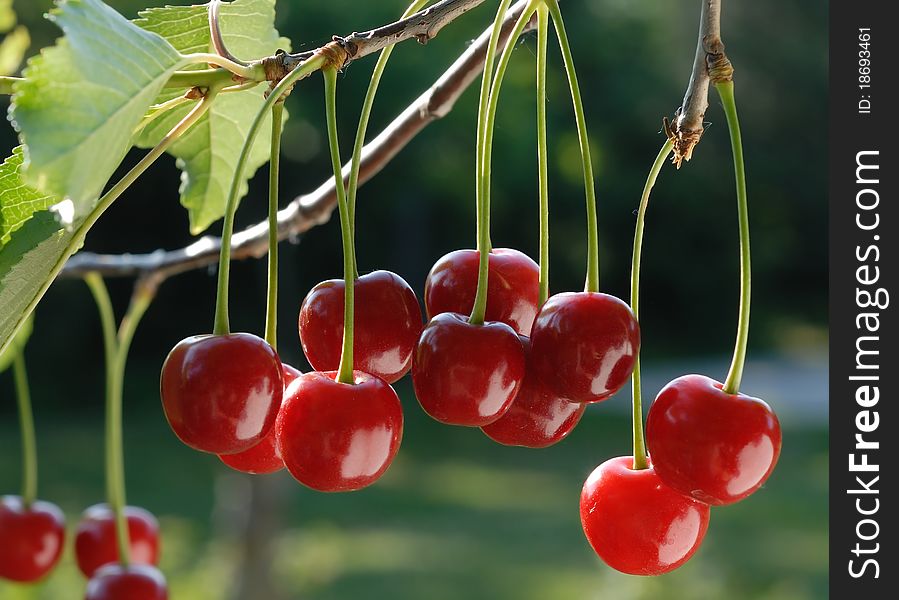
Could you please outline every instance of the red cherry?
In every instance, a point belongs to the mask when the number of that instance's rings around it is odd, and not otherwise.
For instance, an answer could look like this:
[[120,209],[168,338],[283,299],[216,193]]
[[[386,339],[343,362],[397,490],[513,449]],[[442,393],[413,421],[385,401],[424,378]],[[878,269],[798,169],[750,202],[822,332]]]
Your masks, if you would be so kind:
[[[486,320],[506,323],[521,335],[530,335],[532,325],[539,308],[539,267],[530,257],[514,249],[496,248],[491,251],[488,260],[488,286]],[[471,314],[476,293],[479,265],[479,255],[477,250],[466,249],[451,252],[438,260],[432,268],[426,280],[424,301],[429,320],[440,313],[451,312],[462,314]]]
[[685,375],[674,380],[663,388],[649,410],[647,421],[647,442],[660,478],[673,488],[709,504],[720,505],[737,502],[757,490],[771,474],[780,454],[782,439],[780,424],[772,409],[762,400],[741,394],[727,394],[721,383],[702,375]]
[[403,428],[403,416],[400,401],[392,387],[381,379],[361,371],[354,371],[354,385],[339,383],[335,380],[337,372],[308,372],[297,378],[285,391],[284,402],[276,424],[276,434],[286,468],[299,482],[315,490],[329,492],[358,490],[372,484],[388,469],[400,446]]
[[580,420],[586,408],[585,404],[571,402],[554,394],[536,376],[530,364],[530,339],[519,335],[525,353],[527,366],[523,382],[509,410],[496,421],[481,428],[487,436],[501,444],[534,448],[545,448],[562,440],[573,430]]
[[21,498],[17,496],[2,496],[0,500],[0,578],[23,583],[36,581],[42,578],[57,564],[63,548],[65,533],[64,514],[55,504],[42,501],[34,501],[29,508],[25,508]]
[[[115,514],[107,504],[97,504],[85,510],[76,531],[75,546],[76,559],[81,572],[90,579],[100,567],[119,561],[118,544],[115,527]],[[132,563],[139,564],[157,565],[159,560],[159,526],[155,517],[143,508],[128,506],[125,510],[129,535],[130,559]]]
[[85,600],[168,600],[168,594],[165,578],[159,570],[149,565],[131,564],[127,567],[115,562],[100,568],[88,582]]
[[[272,427],[267,435],[257,444],[248,450],[238,453],[219,456],[223,463],[235,470],[251,474],[268,474],[276,472],[284,468],[283,460],[277,443],[276,428]],[[288,364],[282,364],[283,380],[285,390],[288,385],[303,373]]]
[[246,333],[236,333],[222,336],[204,335],[189,337],[178,343],[169,354],[163,366],[161,380],[161,393],[164,412],[171,427],[182,442],[200,451],[218,454],[230,454],[247,450],[261,441],[273,426],[281,401],[283,386],[281,363],[275,351],[262,338]]
[[698,548],[707,530],[710,514],[709,506],[681,494],[663,483],[651,465],[646,469],[632,470],[632,457],[615,457],[599,465],[586,480],[580,497],[580,516],[585,535],[596,553],[609,566],[624,573],[635,575],[659,575],[672,571],[686,562]]
[[[380,270],[359,277],[355,282],[354,363],[357,369],[376,376],[390,383],[397,382],[411,367],[412,355],[423,325],[420,306],[413,290],[401,277],[389,271]],[[332,279],[318,284],[311,290],[302,303],[299,316],[299,331],[304,353],[314,369],[320,371],[338,370],[343,343],[344,280]]]
[[483,325],[470,325],[468,317],[455,313],[441,313],[434,317],[425,328],[418,343],[413,363],[413,383],[416,396],[424,411],[438,421],[449,424],[480,427],[496,421],[509,409],[523,381],[525,372],[525,354],[520,340],[511,327],[503,323],[486,321]]
[[560,293],[549,298],[536,317],[531,335],[532,353],[531,363],[538,377],[555,393],[574,402],[597,402],[609,398],[628,382],[633,370],[640,346],[640,335],[638,323],[628,305],[616,297],[601,293],[582,292],[578,293]]

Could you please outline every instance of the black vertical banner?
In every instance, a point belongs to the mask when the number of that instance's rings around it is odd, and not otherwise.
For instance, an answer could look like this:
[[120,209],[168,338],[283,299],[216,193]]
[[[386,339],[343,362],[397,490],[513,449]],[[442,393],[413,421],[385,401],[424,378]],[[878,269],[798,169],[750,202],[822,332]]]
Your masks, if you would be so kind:
[[899,325],[894,304],[899,302],[899,166],[896,149],[899,142],[899,98],[895,81],[899,67],[899,35],[889,12],[896,12],[892,1],[830,0],[830,44],[830,429],[831,433],[830,552],[831,598],[896,598],[899,573],[896,548],[899,538],[895,525],[899,426],[896,409],[899,386]]

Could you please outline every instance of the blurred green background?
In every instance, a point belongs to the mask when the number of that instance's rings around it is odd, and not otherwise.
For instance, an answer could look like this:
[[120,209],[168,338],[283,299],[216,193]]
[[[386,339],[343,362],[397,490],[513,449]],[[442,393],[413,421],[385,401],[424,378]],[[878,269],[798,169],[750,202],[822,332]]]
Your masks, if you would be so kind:
[[[605,567],[593,554],[580,531],[576,501],[584,478],[598,462],[629,451],[628,392],[590,409],[569,440],[543,451],[499,447],[475,429],[447,428],[422,415],[407,379],[398,385],[408,422],[403,446],[394,466],[374,488],[347,495],[322,495],[302,488],[284,474],[255,479],[228,471],[217,459],[190,451],[173,437],[158,406],[157,374],[168,349],[181,338],[212,327],[214,271],[193,272],[167,281],[137,334],[126,381],[126,457],[130,501],[154,512],[163,521],[163,567],[174,599],[412,598],[816,599],[827,596],[826,219],[825,201],[827,5],[816,0],[725,2],[723,34],[734,63],[749,178],[754,258],[753,330],[744,391],[768,399],[781,416],[786,433],[781,463],[764,490],[738,505],[714,510],[708,537],[694,559],[674,574],[652,579],[624,576]],[[679,105],[693,59],[700,1],[566,0],[563,4],[587,107],[599,195],[603,288],[626,298],[634,213],[645,175],[662,141],[660,120]],[[731,161],[723,115],[714,94],[706,118],[710,124],[693,161],[679,171],[666,167],[654,192],[644,251],[642,307],[647,396],[651,397],[671,377],[694,370],[722,379],[733,342],[738,286],[737,233]],[[420,292],[429,267],[446,251],[474,245],[473,151],[477,91],[469,89],[452,113],[427,129],[360,193],[358,244],[361,269],[392,268]],[[81,509],[102,500],[102,342],[92,298],[80,281],[59,281],[42,301],[28,353],[41,459],[41,497],[61,504],[73,529]],[[493,184],[493,240],[537,256],[537,218],[533,72],[535,38],[523,39],[511,63],[497,121]],[[582,183],[569,98],[556,47],[552,44],[549,88],[552,212],[552,288],[557,291],[581,288],[586,254]],[[177,204],[179,177],[172,160],[160,160],[89,234],[86,249],[101,252],[144,252],[188,244],[186,212]],[[424,49],[408,42],[397,50],[382,84],[370,130],[374,134],[428,86],[488,23],[496,4],[489,1],[447,28]],[[304,293],[316,282],[342,273],[337,218],[282,247],[280,352],[286,361],[305,368],[294,319]],[[301,84],[287,103],[291,114],[284,142],[283,201],[315,188],[328,174],[320,81],[315,77]],[[393,21],[405,0],[304,2],[280,0],[278,27],[299,48],[314,48],[334,35]],[[232,322],[235,329],[261,331],[264,315],[265,261],[234,264]],[[11,375],[0,376],[0,493],[19,492],[19,445]],[[69,547],[62,566],[41,586],[23,587],[0,582],[0,600],[79,598],[84,588]],[[340,80],[341,145],[348,153],[373,59],[353,63]],[[15,8],[32,35],[31,55],[59,34],[43,17],[49,0],[17,0]],[[266,169],[261,169],[237,218],[240,226],[264,218]],[[131,281],[109,282],[120,315],[128,300]],[[111,0],[110,4],[131,18],[144,3]],[[0,144],[12,149],[15,135],[5,127]]]

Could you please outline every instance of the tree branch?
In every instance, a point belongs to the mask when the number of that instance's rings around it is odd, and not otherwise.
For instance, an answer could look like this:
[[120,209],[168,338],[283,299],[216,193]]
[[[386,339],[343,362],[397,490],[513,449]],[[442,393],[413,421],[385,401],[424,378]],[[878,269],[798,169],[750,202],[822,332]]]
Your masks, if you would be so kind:
[[721,0],[701,0],[702,4],[698,42],[692,73],[682,104],[675,114],[674,127],[669,133],[674,145],[673,161],[679,168],[683,162],[690,160],[695,147],[699,142],[704,131],[704,116],[709,104],[708,97],[710,85],[719,81],[732,80],[733,68],[725,53],[725,48],[721,38],[720,18],[721,12]]
[[[460,96],[482,72],[490,32],[489,28],[452,64],[436,82],[398,116],[376,137],[364,146],[360,172],[360,184],[369,180],[380,171],[427,125],[449,113]],[[60,275],[66,277],[79,277],[88,272],[98,272],[105,276],[134,276],[151,279],[156,286],[170,276],[214,264],[218,261],[221,239],[211,236],[206,236],[186,247],[170,251],[161,250],[146,254],[101,255],[82,251],[70,259]],[[290,238],[328,221],[336,205],[335,182],[330,178],[313,191],[296,198],[277,214],[279,240]],[[234,235],[232,241],[232,259],[260,258],[268,252],[268,225],[266,220]],[[504,21],[498,52],[504,48],[515,22],[527,4],[527,0],[521,0],[512,6]],[[433,9],[450,4],[471,8],[484,0],[470,0],[463,2],[446,0],[434,5]],[[431,21],[441,25],[449,22],[445,12],[443,18]],[[410,18],[422,23],[424,11]],[[349,164],[343,170],[345,181],[349,175]],[[525,31],[531,31],[536,24],[532,21]],[[360,50],[363,56],[373,51]]]

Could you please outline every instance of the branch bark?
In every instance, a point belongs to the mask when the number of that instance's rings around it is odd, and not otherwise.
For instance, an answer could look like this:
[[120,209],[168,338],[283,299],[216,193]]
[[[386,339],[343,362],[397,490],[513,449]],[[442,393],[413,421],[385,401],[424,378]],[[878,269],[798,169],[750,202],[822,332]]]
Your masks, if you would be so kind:
[[669,136],[674,143],[673,161],[679,168],[684,161],[689,161],[696,146],[699,142],[704,131],[704,116],[709,104],[708,99],[710,85],[718,82],[732,79],[733,69],[726,55],[724,45],[721,39],[720,17],[722,0],[701,0],[702,4],[698,42],[691,77],[682,103],[676,112],[673,129],[669,131]]
[[[490,33],[489,29],[480,35],[437,81],[363,148],[359,184],[365,183],[380,171],[426,126],[449,113],[460,96],[482,72]],[[219,237],[205,236],[186,247],[169,251],[160,250],[146,254],[103,255],[81,251],[70,259],[60,275],[64,277],[80,277],[89,272],[97,272],[108,277],[135,276],[158,285],[170,276],[211,265],[218,261],[221,242]],[[278,238],[282,240],[293,237],[328,221],[336,205],[335,182],[330,178],[313,191],[296,198],[278,213]],[[411,21],[411,30],[433,36],[442,26],[451,21],[450,14],[457,16],[479,4],[484,0],[444,0],[400,23]],[[266,220],[234,235],[232,239],[232,260],[263,257],[268,251],[268,225]],[[498,52],[505,47],[514,24],[526,5],[528,0],[521,0],[511,7],[504,21]],[[359,33],[360,39],[383,40],[394,34],[397,42],[415,36],[389,32],[373,36]],[[384,46],[368,45],[359,46],[353,58],[364,56]],[[345,182],[349,175],[349,164],[343,167]],[[525,30],[531,31],[536,24],[532,21]],[[451,5],[459,12],[448,12]],[[427,17],[426,12],[441,10]],[[426,22],[433,24],[428,29]]]

